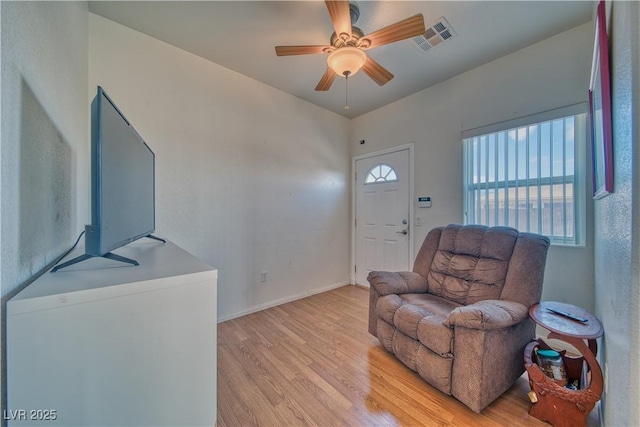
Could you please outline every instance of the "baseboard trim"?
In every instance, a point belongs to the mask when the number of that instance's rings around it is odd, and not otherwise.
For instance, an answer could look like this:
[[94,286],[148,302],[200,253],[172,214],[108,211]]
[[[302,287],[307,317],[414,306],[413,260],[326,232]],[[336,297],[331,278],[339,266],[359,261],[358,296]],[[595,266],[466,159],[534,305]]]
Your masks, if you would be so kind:
[[311,290],[303,293],[294,295],[260,304],[257,305],[246,310],[244,310],[222,317],[217,320],[217,323],[221,323],[225,321],[230,320],[280,305],[317,294],[352,284],[348,281],[346,281]]

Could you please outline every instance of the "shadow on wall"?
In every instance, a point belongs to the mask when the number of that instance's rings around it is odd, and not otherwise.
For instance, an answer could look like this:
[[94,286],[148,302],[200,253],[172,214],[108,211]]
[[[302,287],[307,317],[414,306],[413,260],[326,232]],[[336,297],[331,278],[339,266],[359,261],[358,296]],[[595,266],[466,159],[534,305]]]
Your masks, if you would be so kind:
[[[15,229],[3,234],[3,244],[14,244],[17,250],[9,257],[3,257],[3,270],[6,266],[9,271],[3,278],[8,280],[3,285],[11,286],[11,290],[7,292],[3,288],[1,328],[6,331],[6,303],[48,269],[67,248],[71,225],[73,184],[73,165],[72,150],[69,144],[61,134],[26,82],[21,78],[20,100],[13,105],[21,109],[17,116],[19,120],[16,141],[2,141],[8,144],[20,144],[10,167],[16,175],[10,178],[16,186],[15,200],[6,200],[2,203],[17,203],[16,209],[11,209],[19,217],[2,219],[11,222]],[[6,334],[2,338],[2,407],[7,408],[6,369]],[[0,425],[7,426],[7,419],[1,419]]]
[[62,245],[67,245],[70,233],[72,206],[72,151],[69,144],[60,133],[26,82],[22,79],[21,92],[19,171],[19,203],[18,270],[36,272],[49,263],[63,251]]

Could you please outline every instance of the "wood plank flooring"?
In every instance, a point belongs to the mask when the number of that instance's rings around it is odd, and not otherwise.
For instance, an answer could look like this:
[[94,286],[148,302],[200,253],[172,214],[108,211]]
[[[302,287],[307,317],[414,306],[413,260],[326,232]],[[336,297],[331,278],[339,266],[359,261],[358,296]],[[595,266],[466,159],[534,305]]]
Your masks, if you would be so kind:
[[454,399],[434,389],[382,348],[377,339],[367,333],[368,289],[352,286],[340,288],[218,324],[218,426],[491,426],[550,426],[546,423],[529,416],[528,383],[524,376],[506,393],[480,414],[476,414]]

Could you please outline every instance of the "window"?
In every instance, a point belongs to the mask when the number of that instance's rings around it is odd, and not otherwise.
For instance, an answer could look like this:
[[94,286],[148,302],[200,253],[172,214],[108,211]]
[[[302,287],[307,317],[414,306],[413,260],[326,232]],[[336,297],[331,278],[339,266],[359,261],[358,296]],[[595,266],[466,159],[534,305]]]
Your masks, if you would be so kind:
[[375,166],[368,172],[365,180],[365,184],[379,183],[390,182],[398,181],[396,173],[393,168],[385,164],[379,164]]
[[585,196],[586,107],[581,104],[463,133],[464,167],[464,203],[466,224],[507,225],[522,231],[547,235],[554,244],[579,245],[584,243]]

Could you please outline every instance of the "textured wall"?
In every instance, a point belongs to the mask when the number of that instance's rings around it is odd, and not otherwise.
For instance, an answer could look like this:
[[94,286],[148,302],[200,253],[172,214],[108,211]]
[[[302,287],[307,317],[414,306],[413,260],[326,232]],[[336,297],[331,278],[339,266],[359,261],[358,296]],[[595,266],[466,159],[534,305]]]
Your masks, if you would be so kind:
[[605,331],[601,358],[608,368],[608,392],[603,396],[604,408],[604,426],[640,426],[640,375],[639,371],[640,361],[640,188],[640,74],[640,2],[615,1],[610,5],[609,27],[613,123],[614,167],[614,193],[595,202],[595,245],[596,313],[603,322]]
[[[219,318],[223,319],[349,281],[349,189],[346,182],[349,171],[348,120],[244,76],[96,15],[90,14],[89,74],[92,97],[96,85],[101,85],[156,153],[156,197],[157,235],[164,236],[219,269]],[[268,282],[262,283],[259,274],[268,271]]]
[[2,262],[0,276],[3,297],[18,288],[64,251],[81,230],[88,217],[88,118],[89,106],[87,102],[88,57],[87,50],[87,5],[79,2],[2,2],[2,118],[1,141],[2,221],[0,229],[2,241]]
[[[415,141],[415,182],[416,196],[431,196],[433,203],[430,209],[416,209],[415,213],[421,215],[423,225],[414,227],[416,252],[430,228],[453,222],[461,222],[463,209],[462,190],[462,131],[556,108],[586,101],[591,59],[593,29],[591,24],[585,24],[535,44],[360,117],[352,121],[351,142],[353,155],[361,154]],[[567,301],[593,311],[593,262],[591,190],[587,188],[587,239],[585,247],[569,247],[551,246],[547,262],[543,299]],[[362,139],[367,140],[363,146],[357,142]]]
[[[0,197],[0,285],[3,310],[7,300],[25,286],[69,247],[88,219],[88,165],[89,161],[87,83],[88,79],[87,6],[86,2],[15,2],[1,1],[0,5],[1,33],[1,88],[0,179],[2,186]],[[5,392],[6,363],[5,352],[2,351],[2,396]],[[2,336],[0,348],[5,347]],[[4,315],[1,329],[4,331]]]

